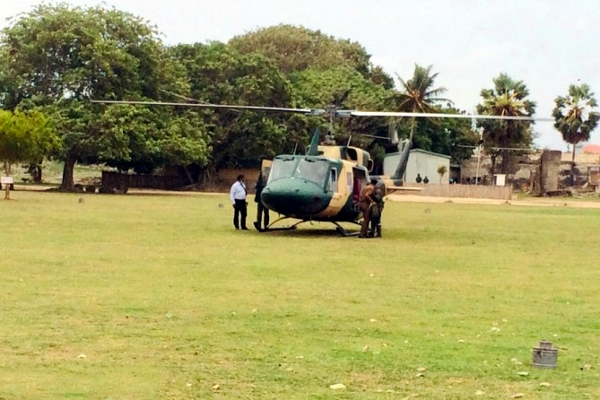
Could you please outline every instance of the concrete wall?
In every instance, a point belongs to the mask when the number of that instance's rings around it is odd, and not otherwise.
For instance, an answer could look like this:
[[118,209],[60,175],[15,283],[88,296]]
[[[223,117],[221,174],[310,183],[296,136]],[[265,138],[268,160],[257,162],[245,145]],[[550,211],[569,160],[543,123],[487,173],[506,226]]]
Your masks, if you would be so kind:
[[[542,193],[563,189],[571,187],[571,165],[572,153],[556,151],[545,150],[547,151],[531,152],[524,156],[516,157],[510,162],[511,168],[507,177],[507,183],[517,189],[526,191],[531,190]],[[576,154],[574,167],[575,179],[574,187],[581,187],[590,183],[590,172],[600,165],[600,155],[584,154]],[[469,159],[464,161],[461,166],[461,183],[466,183],[466,178],[476,177],[477,172],[477,159],[475,155]],[[491,162],[489,156],[482,156],[479,164],[479,175],[482,179],[482,184],[489,184],[493,182],[490,172]],[[542,166],[540,170],[540,161]]]
[[430,183],[426,185],[422,184],[421,183],[422,191],[413,193],[410,194],[434,197],[475,198],[483,198],[505,200],[510,200],[512,196],[512,187],[508,186],[473,185],[449,184],[442,184]]

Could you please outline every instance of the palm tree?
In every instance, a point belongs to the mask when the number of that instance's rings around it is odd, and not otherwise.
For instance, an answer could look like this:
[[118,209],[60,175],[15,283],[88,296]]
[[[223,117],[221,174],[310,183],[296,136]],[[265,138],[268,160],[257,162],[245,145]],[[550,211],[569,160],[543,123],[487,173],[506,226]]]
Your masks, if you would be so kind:
[[579,85],[570,85],[567,97],[558,96],[555,100],[555,107],[553,110],[553,116],[555,120],[554,127],[561,132],[564,141],[573,145],[571,172],[571,185],[574,185],[574,172],[576,144],[589,140],[591,131],[596,128],[600,118],[600,114],[593,109],[598,105],[590,88],[586,83]]
[[[432,65],[425,68],[416,64],[411,80],[405,81],[397,74],[396,75],[401,85],[401,91],[396,95],[397,107],[399,111],[410,112],[430,113],[435,112],[434,105],[439,102],[445,102],[452,103],[449,99],[438,97],[448,89],[441,87],[434,87],[434,81],[438,73],[432,74]],[[409,139],[411,143],[413,138],[415,125],[415,118],[411,118],[411,126]]]
[[[483,104],[477,104],[477,114],[504,116],[530,116],[534,113],[536,103],[525,98],[530,94],[524,82],[514,80],[506,74],[501,74],[493,80],[495,88],[482,90],[481,95],[483,99]],[[502,160],[501,171],[507,173],[510,148],[528,148],[532,142],[531,121],[503,120],[478,120],[477,125],[484,129],[484,145],[491,158],[492,163],[490,173],[494,175],[497,157],[501,156]]]

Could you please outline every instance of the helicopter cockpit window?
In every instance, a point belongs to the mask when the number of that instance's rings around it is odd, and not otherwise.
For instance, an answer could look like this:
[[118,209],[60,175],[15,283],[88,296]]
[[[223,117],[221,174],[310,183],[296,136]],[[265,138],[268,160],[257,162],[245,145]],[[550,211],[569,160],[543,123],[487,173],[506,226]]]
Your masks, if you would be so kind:
[[331,169],[330,176],[329,184],[329,188],[331,192],[336,192],[338,191],[338,187],[337,172],[335,169]]
[[312,159],[304,158],[299,160],[297,168],[294,174],[294,178],[304,179],[316,183],[320,185],[324,185],[327,179],[329,168],[329,163],[325,160],[318,160]]
[[268,182],[269,182],[284,178],[291,178],[296,164],[296,158],[278,158],[273,161],[269,175]]

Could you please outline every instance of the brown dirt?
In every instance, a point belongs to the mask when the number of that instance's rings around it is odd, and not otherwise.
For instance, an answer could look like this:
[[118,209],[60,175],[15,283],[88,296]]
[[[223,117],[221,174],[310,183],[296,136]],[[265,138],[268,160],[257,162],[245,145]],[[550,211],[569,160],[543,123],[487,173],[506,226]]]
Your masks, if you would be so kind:
[[459,198],[437,197],[430,197],[417,195],[397,194],[392,194],[386,198],[391,201],[408,202],[446,203],[471,204],[484,204],[499,205],[504,204],[524,206],[564,207],[583,208],[600,208],[600,201],[586,201],[582,199],[567,198],[563,197],[559,198],[539,198],[519,200],[519,199],[504,200],[476,198]]

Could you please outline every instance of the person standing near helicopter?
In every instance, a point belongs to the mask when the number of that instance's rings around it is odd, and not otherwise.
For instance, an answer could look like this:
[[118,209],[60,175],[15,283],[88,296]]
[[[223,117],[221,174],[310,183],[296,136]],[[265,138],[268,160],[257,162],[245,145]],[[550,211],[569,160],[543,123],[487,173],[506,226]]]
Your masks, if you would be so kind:
[[247,210],[247,204],[246,200],[247,196],[247,192],[246,187],[244,183],[244,175],[238,175],[235,183],[231,186],[230,193],[230,199],[232,203],[234,209],[234,213],[233,222],[236,229],[240,229],[240,224],[242,230],[249,230],[246,226]]
[[371,209],[371,218],[370,222],[371,226],[370,229],[369,236],[374,237],[382,237],[381,228],[381,219],[384,206],[384,199],[386,192],[385,184],[383,180],[380,180],[375,184],[373,192],[371,196],[376,203]]
[[[255,188],[255,201],[257,204],[257,217],[254,225],[259,232],[261,229],[268,229],[270,219],[269,212],[269,208],[265,207],[261,200],[261,196],[263,189],[265,186],[265,179],[261,171],[258,177]],[[260,224],[264,222],[264,227],[262,228]]]
[[360,196],[359,202],[359,206],[363,216],[362,226],[360,231],[359,238],[369,238],[368,233],[371,214],[371,208],[377,204],[372,197],[373,192],[375,188],[375,184],[377,183],[377,179],[371,179],[370,183],[365,186],[362,190]]

